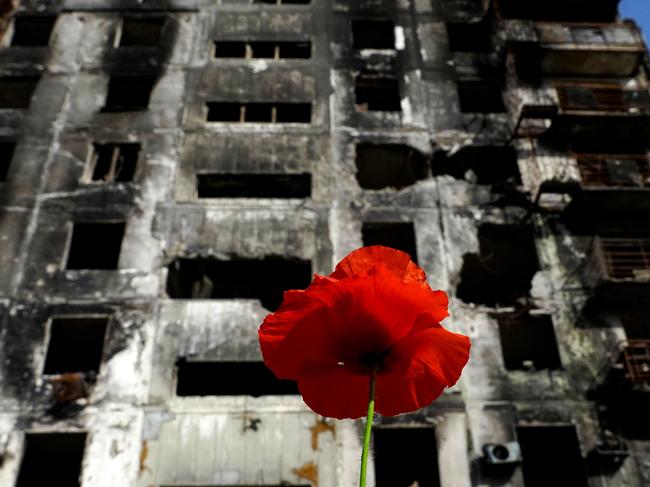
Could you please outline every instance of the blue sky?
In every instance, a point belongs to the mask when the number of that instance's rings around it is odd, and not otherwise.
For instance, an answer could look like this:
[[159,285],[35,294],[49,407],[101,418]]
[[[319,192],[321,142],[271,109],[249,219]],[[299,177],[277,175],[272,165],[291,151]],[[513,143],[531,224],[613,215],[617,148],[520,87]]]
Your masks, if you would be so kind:
[[641,26],[647,43],[650,41],[650,0],[622,0],[620,4],[619,9],[622,18],[632,18]]

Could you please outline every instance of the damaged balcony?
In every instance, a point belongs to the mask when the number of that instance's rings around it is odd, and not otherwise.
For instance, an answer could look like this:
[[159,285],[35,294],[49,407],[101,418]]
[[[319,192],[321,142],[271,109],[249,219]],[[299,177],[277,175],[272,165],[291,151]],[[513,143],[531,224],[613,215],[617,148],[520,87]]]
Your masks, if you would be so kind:
[[562,23],[538,22],[535,26],[538,41],[513,43],[510,47],[514,55],[518,76],[526,80],[535,80],[545,77],[563,77],[567,76],[625,78],[633,76],[641,65],[645,52],[645,47],[642,36],[637,26],[633,23],[594,24],[586,23]]
[[573,152],[552,157],[532,157],[527,161],[531,194],[541,207],[548,209],[561,210],[569,209],[577,214],[584,211],[608,214],[620,212],[637,214],[650,212],[650,163],[647,153],[607,154]]
[[625,369],[625,377],[628,382],[634,384],[650,384],[650,340],[635,339],[631,340],[627,340],[623,349],[622,356]]
[[641,305],[646,302],[650,291],[650,238],[617,238],[595,237],[589,258],[583,271],[583,278],[585,285],[593,290],[592,300],[600,305],[611,306],[628,306]]
[[647,87],[637,87],[629,88],[620,83],[564,82],[556,82],[551,89],[545,90],[545,96],[532,96],[533,91],[520,90],[516,95],[519,101],[514,103],[514,109],[518,116],[514,132],[515,136],[544,136],[546,139],[561,143],[570,141],[579,142],[606,138],[611,141],[622,144],[650,138],[650,92]]

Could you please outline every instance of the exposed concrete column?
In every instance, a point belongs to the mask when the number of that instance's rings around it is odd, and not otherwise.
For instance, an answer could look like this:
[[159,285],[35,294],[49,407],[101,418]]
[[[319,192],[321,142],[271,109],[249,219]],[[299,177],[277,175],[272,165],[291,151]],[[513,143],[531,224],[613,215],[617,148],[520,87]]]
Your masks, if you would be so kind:
[[444,414],[444,420],[436,426],[436,438],[438,449],[438,458],[440,481],[440,487],[471,487],[469,466],[467,453],[468,449],[466,427],[466,415],[463,411]]

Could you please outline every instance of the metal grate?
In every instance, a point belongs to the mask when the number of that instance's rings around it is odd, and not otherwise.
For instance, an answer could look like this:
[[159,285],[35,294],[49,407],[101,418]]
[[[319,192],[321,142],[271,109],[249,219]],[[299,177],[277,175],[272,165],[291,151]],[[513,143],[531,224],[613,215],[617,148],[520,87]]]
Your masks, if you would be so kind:
[[537,28],[541,42],[555,44],[595,45],[622,48],[634,48],[640,51],[644,49],[641,36],[637,28],[633,24],[571,23],[537,22]]
[[617,186],[650,187],[650,163],[646,154],[641,155],[586,154],[574,154],[576,159],[581,176],[581,181],[584,186]]
[[637,340],[628,340],[623,350],[623,357],[625,369],[625,376],[628,381],[634,383],[650,383],[650,340],[635,339]]
[[585,111],[628,112],[632,110],[650,110],[650,94],[648,90],[635,88],[631,89],[625,88],[621,85],[610,83],[556,83],[556,87],[561,109],[568,111],[576,110]]
[[650,239],[625,239],[603,238],[600,241],[600,248],[602,257],[608,277],[616,279],[637,278],[646,278],[650,279]]

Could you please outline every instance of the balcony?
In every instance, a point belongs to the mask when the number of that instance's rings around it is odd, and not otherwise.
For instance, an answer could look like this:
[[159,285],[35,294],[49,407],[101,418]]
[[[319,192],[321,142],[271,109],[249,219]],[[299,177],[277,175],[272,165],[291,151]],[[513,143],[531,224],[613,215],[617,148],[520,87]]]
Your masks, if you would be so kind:
[[[547,154],[528,151],[535,156],[528,157],[523,178],[526,187],[541,206],[550,210],[564,210],[568,207],[577,212],[583,212],[603,214],[650,214],[650,161],[647,154],[611,154],[562,152]],[[560,201],[565,201],[564,205],[552,205]]]
[[629,383],[636,384],[650,384],[650,340],[635,339],[633,340],[627,340],[623,348],[622,357],[624,365],[625,374],[625,378]]
[[650,238],[607,238],[595,237],[593,244],[593,248],[583,271],[583,279],[586,286],[593,289],[593,302],[598,305],[613,306],[643,306],[647,301],[650,290]]
[[[597,140],[606,140],[611,144],[629,144],[650,138],[650,91],[645,87],[628,88],[619,83],[558,82],[553,85],[555,89],[555,113],[552,105],[545,106],[543,116],[546,117],[548,129],[542,135],[559,143],[569,143],[579,144]],[[520,103],[518,128],[523,127],[531,116],[528,112],[530,108],[529,103]]]
[[565,76],[625,78],[634,76],[641,63],[646,50],[641,33],[634,23],[599,24],[538,22],[534,25],[537,36],[536,42],[514,42],[511,47],[515,56],[518,76],[526,80],[535,80],[545,77],[561,77]]

